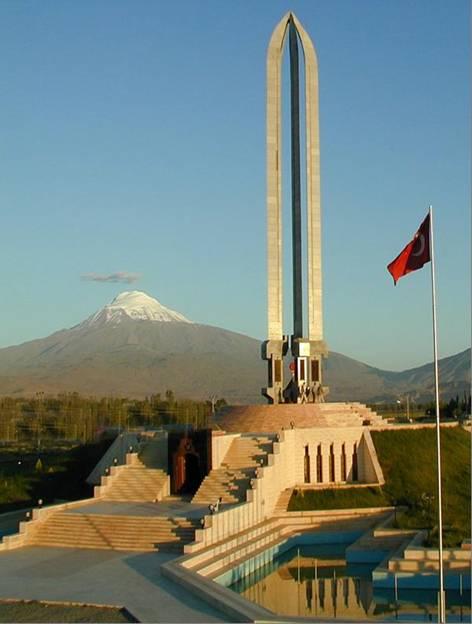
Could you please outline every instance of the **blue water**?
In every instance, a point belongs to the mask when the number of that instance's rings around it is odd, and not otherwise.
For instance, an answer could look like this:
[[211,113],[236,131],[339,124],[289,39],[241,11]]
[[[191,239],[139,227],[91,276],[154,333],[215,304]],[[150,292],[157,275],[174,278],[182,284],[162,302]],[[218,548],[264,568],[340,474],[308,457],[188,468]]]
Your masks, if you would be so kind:
[[[273,561],[264,565],[230,586],[233,591],[281,616],[332,619],[437,622],[437,595],[435,590],[414,589],[399,589],[396,595],[393,589],[376,589],[372,581],[372,571],[378,564],[348,564],[345,559],[346,544],[297,545],[275,557]],[[471,618],[470,592],[446,591],[447,622],[469,622]]]

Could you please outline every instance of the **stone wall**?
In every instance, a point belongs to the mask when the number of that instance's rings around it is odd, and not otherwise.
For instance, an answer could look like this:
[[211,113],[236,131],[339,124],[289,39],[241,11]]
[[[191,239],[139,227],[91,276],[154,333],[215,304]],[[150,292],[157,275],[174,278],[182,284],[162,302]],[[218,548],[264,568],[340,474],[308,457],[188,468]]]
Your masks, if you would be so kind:
[[126,456],[130,451],[131,446],[135,452],[139,447],[138,435],[136,433],[124,432],[118,435],[87,478],[86,481],[89,485],[99,485],[101,482],[101,477],[106,474],[106,469],[116,465],[122,465],[126,464]]
[[241,436],[238,434],[223,434],[214,430],[212,433],[211,445],[212,445],[211,451],[212,455],[212,464],[211,462],[212,469],[218,468],[221,464],[234,439]]
[[[369,432],[365,427],[347,427],[345,428],[327,428],[297,429],[285,431],[281,434],[286,444],[284,448],[288,458],[284,470],[290,474],[288,487],[305,484],[324,485],[357,481],[367,483],[383,483],[383,476]],[[355,473],[355,455],[357,455],[357,480]]]

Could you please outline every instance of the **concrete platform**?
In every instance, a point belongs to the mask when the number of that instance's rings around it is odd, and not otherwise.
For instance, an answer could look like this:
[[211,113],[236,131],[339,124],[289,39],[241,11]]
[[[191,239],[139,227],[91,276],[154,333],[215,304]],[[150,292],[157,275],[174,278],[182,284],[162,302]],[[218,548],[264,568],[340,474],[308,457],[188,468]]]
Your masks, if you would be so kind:
[[355,402],[320,403],[256,405],[227,406],[218,411],[212,419],[210,424],[213,428],[232,433],[272,433],[279,432],[283,429],[300,428],[332,428],[357,427],[379,425],[383,423],[383,419],[365,405]]
[[142,622],[167,622],[171,623],[204,622],[230,622],[227,616],[162,576],[160,572],[160,565],[175,558],[173,553],[146,553],[140,554],[98,550],[84,550],[65,548],[27,547],[0,553],[0,599],[6,598],[67,601],[125,606]]
[[[65,513],[82,514],[120,515],[149,517],[156,516],[197,518],[198,519],[209,513],[207,504],[193,504],[189,502],[175,500],[174,501],[154,503],[98,501],[96,502],[88,503],[64,511]],[[231,507],[233,505],[221,505],[220,509]]]
[[[191,519],[199,519],[209,513],[208,504],[196,504],[183,500],[177,498],[162,501],[158,503],[144,502],[125,502],[103,501],[99,500],[65,510],[64,513],[83,514],[118,515],[153,517],[157,516],[172,517],[183,517]],[[220,504],[220,511],[232,508],[234,504]]]

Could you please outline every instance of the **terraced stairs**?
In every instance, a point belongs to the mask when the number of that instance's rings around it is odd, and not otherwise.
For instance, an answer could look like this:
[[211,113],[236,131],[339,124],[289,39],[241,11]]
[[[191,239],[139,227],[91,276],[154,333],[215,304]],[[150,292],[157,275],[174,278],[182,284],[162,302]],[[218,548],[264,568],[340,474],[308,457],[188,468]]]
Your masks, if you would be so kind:
[[[230,535],[191,556],[190,560],[186,562],[186,568],[208,578],[215,578],[241,564],[250,557],[260,556],[264,557],[268,550],[287,538],[317,532],[331,534],[335,532],[361,532],[370,529],[390,514],[383,512],[375,514],[346,514],[342,510],[339,514],[333,513],[330,517],[326,516],[321,518],[314,512],[312,516],[295,513],[288,517],[273,517],[262,521],[236,534]],[[267,554],[267,564],[271,562],[272,556]]]
[[[437,550],[424,548],[413,548],[406,548],[400,556],[396,554],[388,561],[388,572],[393,573],[425,573],[438,571],[439,567],[439,554]],[[471,552],[467,550],[455,549],[443,549],[443,567],[445,572],[462,572],[465,574],[470,573],[471,565]]]
[[116,515],[70,512],[57,512],[47,517],[29,532],[26,545],[40,546],[133,551],[173,551],[182,552],[184,545],[194,540],[195,529],[199,527],[199,521],[176,517]]
[[206,476],[192,500],[193,503],[207,504],[214,503],[221,497],[223,503],[233,503],[246,502],[246,492],[250,485],[250,480],[254,478],[257,467],[262,464],[267,466],[267,455],[273,450],[273,437],[266,435],[239,436],[232,443],[225,456],[224,460],[218,468],[214,469]]
[[158,499],[163,489],[168,478],[167,474],[161,469],[148,468],[140,462],[122,468],[119,473],[114,476],[110,477],[110,485],[103,488],[103,492],[100,496],[101,500],[114,501],[143,502],[152,502]]
[[358,402],[325,402],[327,403],[307,404],[248,405],[223,407],[213,419],[215,424],[222,430],[229,432],[274,432],[292,428],[383,426],[387,425],[381,416],[365,405]]
[[97,487],[96,496],[103,500],[111,501],[144,502],[154,502],[163,498],[168,492],[168,475],[159,465],[159,443],[151,439],[143,447],[139,455],[133,454],[127,454],[127,465],[111,468],[111,475],[102,478],[102,485]]

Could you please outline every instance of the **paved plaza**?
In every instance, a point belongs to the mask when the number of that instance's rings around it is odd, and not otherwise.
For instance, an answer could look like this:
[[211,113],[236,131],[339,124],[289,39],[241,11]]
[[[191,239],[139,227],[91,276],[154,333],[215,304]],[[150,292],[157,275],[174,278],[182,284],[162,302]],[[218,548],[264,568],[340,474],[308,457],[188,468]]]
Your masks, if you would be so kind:
[[[153,517],[157,516],[172,517],[185,517],[195,519],[203,518],[208,512],[208,504],[194,504],[190,502],[176,500],[165,500],[158,503],[146,502],[135,502],[119,501],[115,502],[99,500],[66,510],[66,513],[97,514]],[[230,505],[221,505],[220,509],[232,507]]]
[[124,606],[141,622],[231,622],[226,616],[162,576],[159,569],[160,565],[178,556],[172,553],[128,553],[105,550],[85,550],[62,548],[27,547],[0,553],[0,599],[10,598],[77,602]]

